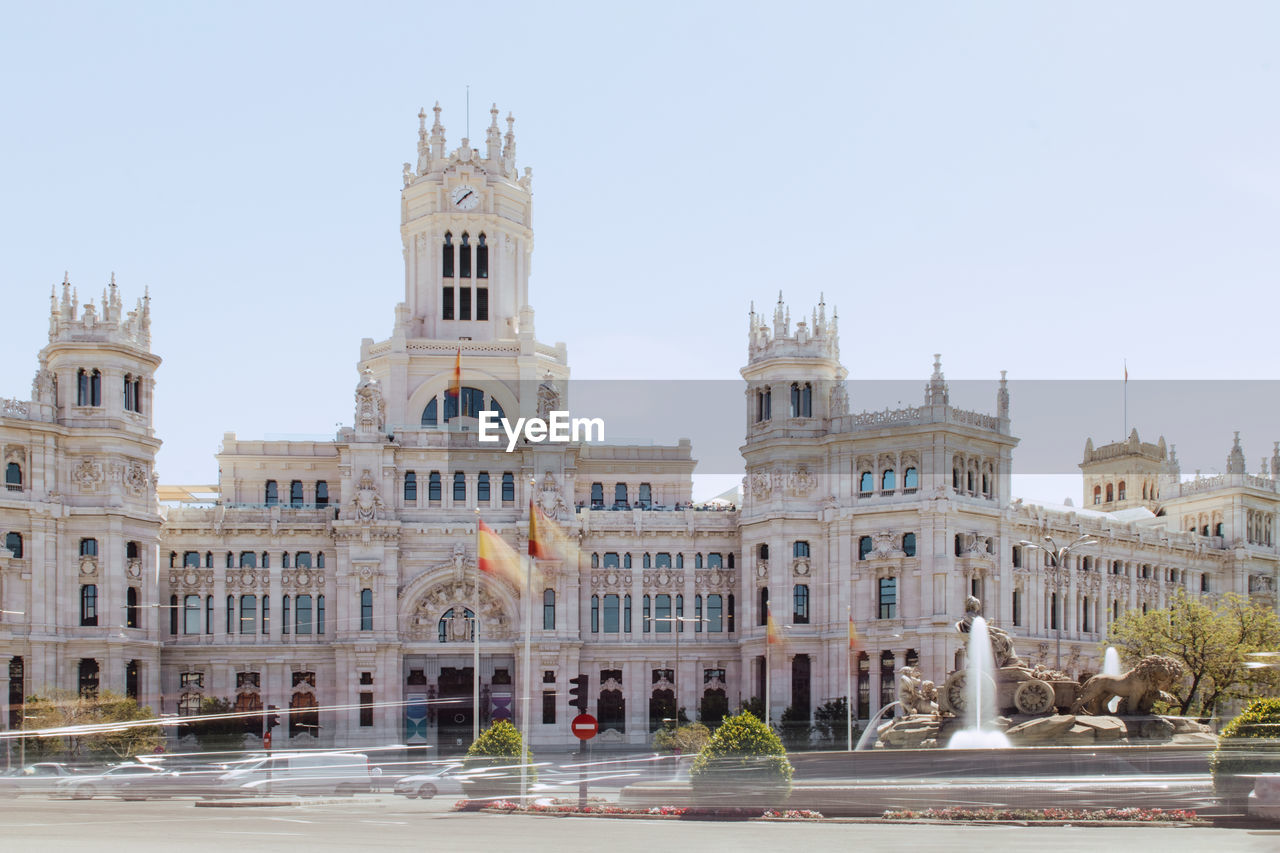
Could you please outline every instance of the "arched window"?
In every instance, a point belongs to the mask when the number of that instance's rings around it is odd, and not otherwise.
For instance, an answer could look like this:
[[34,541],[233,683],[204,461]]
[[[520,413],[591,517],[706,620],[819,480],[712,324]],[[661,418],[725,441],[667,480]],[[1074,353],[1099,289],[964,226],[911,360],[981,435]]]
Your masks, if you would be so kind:
[[240,619],[239,634],[244,635],[250,635],[256,633],[257,599],[255,595],[241,595],[240,600]]
[[616,569],[620,567],[620,560],[618,552],[606,552],[604,555],[603,564],[603,568],[607,569],[611,568]]
[[294,563],[295,568],[304,568],[308,569],[312,568],[312,557],[311,552],[305,551],[301,551],[295,553]]
[[790,390],[790,417],[795,418],[801,417],[801,393],[798,383],[792,383]]
[[600,568],[600,563],[599,554],[594,552],[591,554],[591,558],[590,562],[591,568]]
[[801,389],[801,417],[808,418],[812,417],[812,401],[813,391],[811,383],[805,383]]
[[604,505],[604,499],[603,484],[599,482],[591,483],[590,492],[590,509],[603,509]]
[[480,472],[478,476],[477,485],[477,501],[483,504],[487,504],[491,501],[490,475],[486,472]]
[[5,541],[6,547],[10,552],[13,558],[22,558],[24,553],[23,544],[23,538],[21,534],[17,532],[7,532]]
[[983,473],[981,478],[982,488],[982,493],[985,495],[990,495],[991,490],[990,485],[990,478],[987,473]]
[[556,606],[555,601],[555,591],[552,589],[545,589],[543,599],[543,630],[555,630],[555,610]]
[[694,567],[696,569],[702,569],[704,566],[703,556],[700,552],[695,554]]
[[757,392],[756,402],[757,402],[756,422],[759,423],[771,419],[771,391],[768,389]]
[[16,462],[9,462],[6,466],[5,483],[8,490],[13,491],[20,491],[23,486],[23,476],[21,466]]
[[[447,278],[453,278],[455,266],[455,248],[453,241],[451,232],[445,232],[442,248],[442,277]],[[453,319],[451,310],[442,319]],[[448,306],[451,309],[452,305]]]
[[[98,556],[98,544],[96,539],[92,538],[82,538],[79,544],[79,552],[81,557],[94,557]],[[198,567],[198,554],[196,554],[196,564]]]
[[437,503],[441,500],[442,488],[442,481],[441,474],[437,471],[433,471],[429,474],[428,485],[428,499],[430,502]]
[[902,549],[906,557],[916,557],[916,534],[912,532],[908,532],[903,535],[902,542]]
[[[485,235],[482,231],[478,236],[476,251],[476,278],[488,278],[488,248]],[[477,319],[487,319],[484,317],[478,317]]]
[[623,565],[622,563],[624,569],[632,569],[632,559],[631,554],[628,552],[623,554]]
[[101,374],[98,369],[94,369],[90,376],[89,388],[90,406],[96,407],[101,406]]
[[735,569],[735,557],[734,553],[730,552],[727,556],[727,569]]
[[77,382],[76,387],[77,391],[76,402],[76,406],[84,406],[88,405],[89,395],[89,382],[87,372],[82,368],[77,371]]
[[290,557],[289,552],[282,552],[281,562],[282,568],[290,568]]
[[1108,483],[1106,487],[1106,502],[1109,503],[1113,502],[1114,498],[1114,490],[1112,484]]
[[325,568],[325,555],[323,551],[321,551],[316,553],[316,568],[321,569]]
[[809,624],[809,588],[807,584],[795,584],[793,592],[793,624]]
[[675,556],[675,569],[684,569],[684,557],[683,553],[677,553]]
[[1142,500],[1148,500],[1148,485],[1144,480],[1142,487]]
[[274,505],[278,503],[278,488],[275,480],[267,480],[265,485],[264,502],[268,505]]
[[723,568],[723,555],[718,552],[707,554],[706,565],[708,569],[718,569]]
[[312,635],[312,596],[305,594],[300,594],[295,597],[295,635]]
[[416,472],[412,471],[406,471],[404,477],[404,484],[403,488],[404,500],[406,504],[416,503],[417,499],[417,485]]
[[1102,495],[1100,486],[1095,486],[1093,492],[1093,504],[1098,505],[1102,503]]
[[361,590],[360,597],[360,606],[361,610],[360,625],[360,631],[373,631],[373,593],[371,589],[366,588]]
[[870,495],[874,489],[874,478],[872,472],[868,471],[864,471],[860,474],[859,483],[859,492],[864,495]]
[[858,545],[859,560],[866,560],[873,549],[872,540],[870,536],[863,536],[859,538]]
[[228,551],[225,557],[225,568],[229,569],[234,567],[234,556],[232,552]]
[[205,557],[205,568],[213,568],[213,557],[212,552],[206,552]]
[[466,499],[466,480],[463,472],[455,472],[453,479],[453,501],[456,503],[465,503]]
[[126,610],[125,627],[130,628],[135,628],[139,627],[139,593],[137,587],[129,586],[126,591]]
[[881,491],[893,491],[896,487],[896,478],[894,469],[885,469],[881,475]]
[[[471,246],[469,233],[463,232],[461,239],[459,258],[459,277],[464,278],[470,278],[472,270]],[[465,314],[461,319],[469,319]]]
[[434,427],[438,425],[438,402],[437,398],[432,398],[427,404],[423,411],[421,418],[421,427]]
[[514,477],[513,472],[504,472],[502,476],[501,499],[504,503],[514,502],[515,498]]
[[270,568],[270,561],[269,552],[263,551],[261,557],[261,568]]
[[1120,502],[1126,500],[1126,485],[1125,481],[1119,481],[1117,489],[1117,498]]
[[1218,522],[1214,528],[1214,535],[1220,537],[1224,535],[1224,525],[1222,522]]
[[769,559],[769,548],[767,543],[763,543],[758,546],[758,559],[763,561]]
[[80,604],[80,626],[98,626],[98,590],[95,584],[81,585]]
[[182,631],[184,635],[196,635],[201,633],[201,596],[192,594],[184,596],[183,605],[183,627]]
[[909,467],[904,470],[903,486],[904,490],[913,490],[918,488],[918,470],[914,467]]
[[660,569],[665,568],[669,569],[672,565],[671,556],[670,552],[660,552],[655,555],[654,567]]
[[303,505],[304,500],[303,483],[299,480],[295,480],[290,482],[290,505],[295,507]]
[[629,506],[627,494],[627,485],[624,483],[615,484],[614,508],[626,508]]
[[758,591],[758,625],[763,626],[767,625],[769,613],[769,592],[768,587],[761,587]]
[[972,493],[975,489],[975,485],[974,472],[971,470],[967,472],[966,483],[967,481],[967,490]]

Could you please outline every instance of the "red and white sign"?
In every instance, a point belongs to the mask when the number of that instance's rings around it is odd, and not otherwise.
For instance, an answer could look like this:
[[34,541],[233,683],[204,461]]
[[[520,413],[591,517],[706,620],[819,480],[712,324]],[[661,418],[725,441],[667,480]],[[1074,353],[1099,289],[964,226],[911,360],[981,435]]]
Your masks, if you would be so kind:
[[571,721],[571,729],[573,734],[581,740],[585,741],[594,737],[598,732],[598,722],[596,718],[589,714],[579,714]]
[[266,750],[270,750],[272,745],[272,732],[266,732],[263,736],[263,748]]

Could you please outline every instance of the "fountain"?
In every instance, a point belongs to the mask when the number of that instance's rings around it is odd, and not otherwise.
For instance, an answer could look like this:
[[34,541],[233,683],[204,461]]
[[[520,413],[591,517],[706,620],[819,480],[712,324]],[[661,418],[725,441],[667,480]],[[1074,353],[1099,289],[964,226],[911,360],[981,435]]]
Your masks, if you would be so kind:
[[872,718],[857,742],[854,751],[860,751],[872,748],[878,736],[878,727],[881,720],[896,707],[903,707],[903,703],[899,701],[894,701],[882,707]]
[[965,682],[967,711],[969,718],[969,726],[955,733],[947,744],[947,749],[976,749],[1007,748],[1012,746],[1004,733],[989,726],[995,715],[996,686],[995,681],[995,663],[986,620],[980,616],[976,616],[970,625]]
[[[1109,646],[1105,649],[1102,674],[1109,676],[1120,676],[1122,673],[1119,654],[1115,647]],[[1114,714],[1117,710],[1121,699],[1117,696],[1112,698],[1107,704],[1107,712]]]

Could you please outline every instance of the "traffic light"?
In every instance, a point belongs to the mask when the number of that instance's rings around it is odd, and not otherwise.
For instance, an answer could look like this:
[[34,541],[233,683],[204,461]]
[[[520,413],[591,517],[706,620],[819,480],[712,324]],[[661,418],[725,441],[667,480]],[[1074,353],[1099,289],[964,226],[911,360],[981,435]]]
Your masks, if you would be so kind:
[[587,714],[589,705],[588,688],[589,679],[587,675],[580,673],[577,677],[570,679],[571,686],[569,691],[570,697],[570,706],[576,708],[580,714]]
[[280,724],[279,715],[274,711],[277,711],[277,706],[268,704],[267,709],[268,713],[265,716],[265,733],[270,733],[272,729]]

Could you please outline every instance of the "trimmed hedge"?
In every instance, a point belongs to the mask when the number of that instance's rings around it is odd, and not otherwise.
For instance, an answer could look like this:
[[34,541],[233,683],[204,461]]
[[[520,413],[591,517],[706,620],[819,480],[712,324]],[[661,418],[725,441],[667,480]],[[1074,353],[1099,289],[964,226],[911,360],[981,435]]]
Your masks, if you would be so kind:
[[790,793],[793,770],[781,741],[773,731],[750,712],[744,711],[737,716],[726,718],[693,762],[690,772],[690,782],[695,793],[711,793],[729,788],[754,790],[785,796]]

